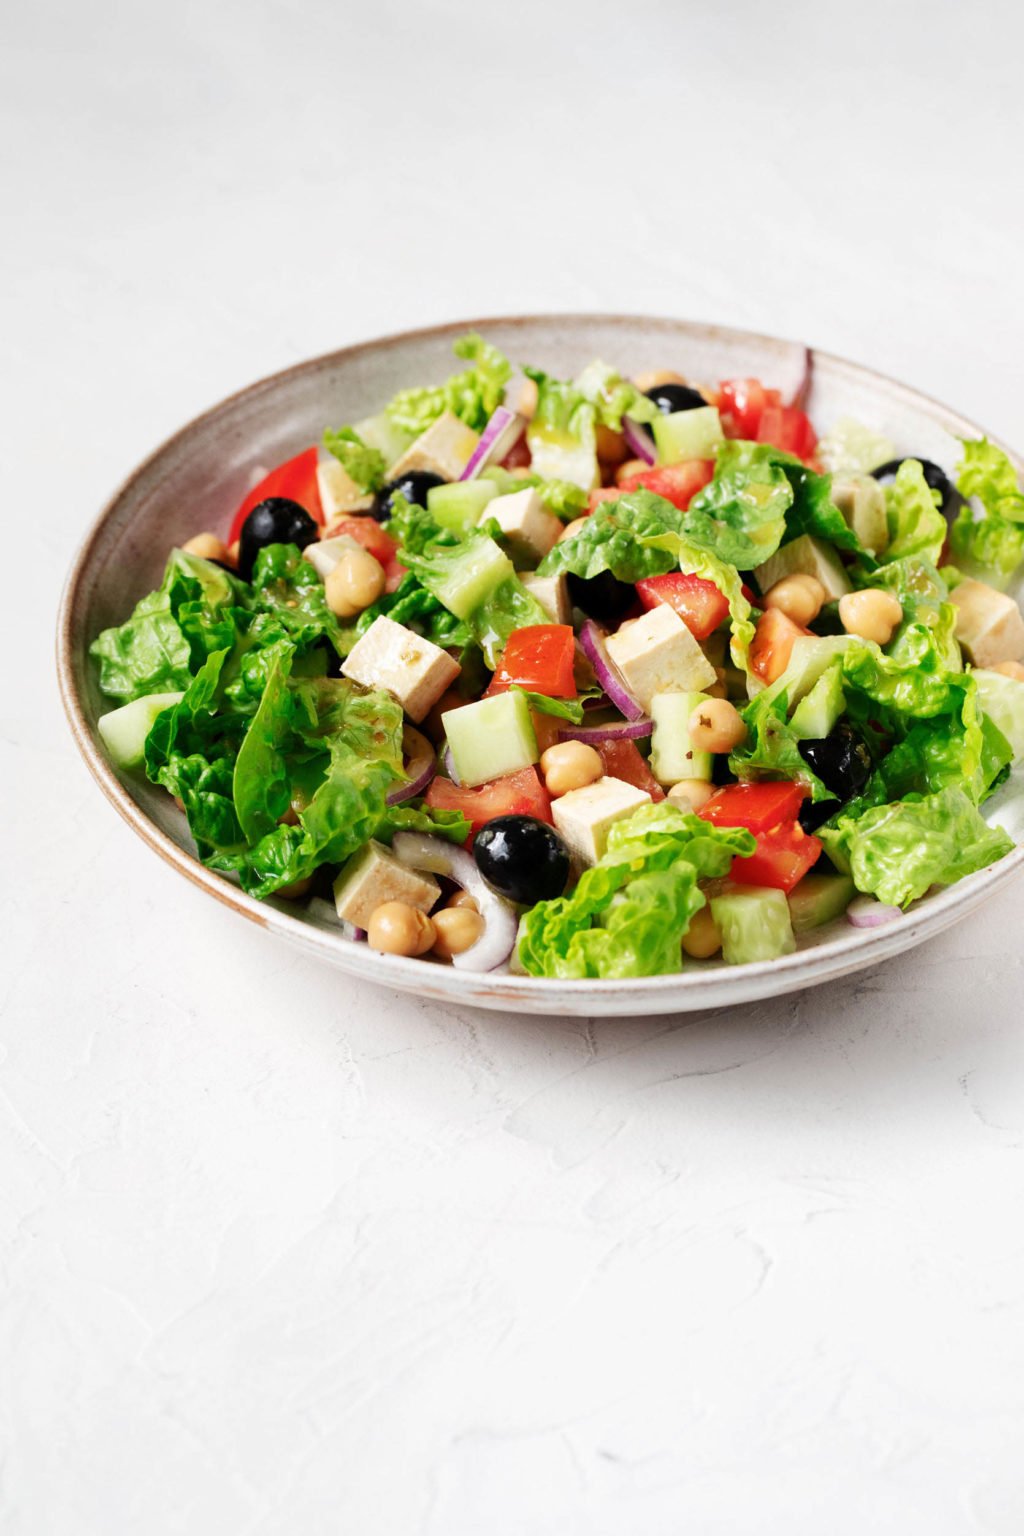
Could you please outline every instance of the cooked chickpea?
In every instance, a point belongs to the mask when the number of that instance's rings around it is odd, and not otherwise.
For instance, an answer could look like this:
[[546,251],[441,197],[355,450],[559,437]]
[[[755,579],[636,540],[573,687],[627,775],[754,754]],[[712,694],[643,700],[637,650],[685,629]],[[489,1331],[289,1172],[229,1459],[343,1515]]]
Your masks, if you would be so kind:
[[709,781],[697,779],[679,781],[667,791],[667,799],[684,809],[696,812],[716,793],[716,786]]
[[228,547],[226,563],[233,568],[237,567],[240,551],[240,540],[236,540]]
[[528,378],[522,383],[516,409],[519,415],[530,421],[535,414],[538,398],[538,386],[534,380]]
[[688,928],[682,939],[682,949],[689,956],[696,959],[710,958],[720,950],[722,945],[722,933],[711,913],[709,906],[704,906],[692,917]]
[[596,429],[596,446],[597,456],[601,463],[609,466],[623,463],[629,456],[629,449],[623,434],[615,431],[599,423]]
[[586,516],[575,519],[565,526],[558,538],[558,542],[562,542],[575,536],[587,523],[587,518]]
[[747,728],[734,705],[726,699],[709,698],[706,703],[699,704],[689,716],[689,730],[691,743],[694,750],[721,754],[729,752],[742,743],[747,735]]
[[367,937],[370,947],[381,952],[407,956],[423,955],[435,942],[435,927],[431,918],[417,908],[400,901],[389,901],[376,908],[370,918]]
[[458,889],[446,902],[446,909],[468,909],[475,912],[479,910],[476,900],[469,892],[463,889]]
[[286,886],[279,889],[276,893],[279,897],[289,900],[299,900],[307,894],[312,885],[312,876],[308,876],[299,879]]
[[550,747],[541,756],[541,766],[548,794],[556,798],[594,782],[603,776],[604,769],[600,755],[591,745],[578,741],[565,741]]
[[796,574],[781,580],[769,589],[764,598],[765,607],[779,609],[796,624],[806,627],[817,618],[826,599],[825,589],[815,577],[805,574]]
[[651,465],[639,458],[627,459],[615,470],[615,479],[616,485],[621,486],[627,479],[650,470]]
[[185,542],[182,546],[183,552],[205,559],[229,564],[229,552],[227,546],[216,536],[209,532],[201,532]]
[[903,617],[903,607],[893,593],[881,589],[868,588],[844,595],[839,601],[839,616],[844,629],[849,633],[882,646],[888,643]]
[[379,598],[384,589],[385,579],[383,567],[368,551],[362,549],[345,551],[326,578],[325,589],[328,606],[340,618],[350,618],[362,612]]
[[479,912],[468,907],[453,907],[449,906],[437,913],[432,920],[435,931],[433,952],[441,958],[449,959],[470,949],[484,933],[485,923]]
[[978,670],[986,670],[1024,682],[1024,665],[1017,661],[1010,660],[995,664],[988,668]]
[[645,393],[650,390],[668,384],[687,386],[687,379],[675,370],[648,370],[636,376],[634,383],[639,390]]

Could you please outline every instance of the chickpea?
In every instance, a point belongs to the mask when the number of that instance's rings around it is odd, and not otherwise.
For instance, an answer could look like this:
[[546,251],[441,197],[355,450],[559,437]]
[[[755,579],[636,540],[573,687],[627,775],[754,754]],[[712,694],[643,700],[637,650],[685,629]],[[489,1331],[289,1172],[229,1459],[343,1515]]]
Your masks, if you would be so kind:
[[467,891],[459,888],[446,902],[446,909],[466,909],[476,912],[480,911],[475,898]]
[[240,551],[240,540],[236,539],[227,549],[227,558],[225,563],[229,565],[233,568],[237,567]]
[[479,912],[468,907],[453,907],[449,906],[438,912],[432,920],[435,931],[433,952],[441,958],[449,959],[470,949],[484,933],[485,923]]
[[604,770],[600,755],[593,747],[583,742],[570,740],[549,747],[541,756],[541,766],[548,794],[556,798],[594,782],[603,776]]
[[299,900],[307,894],[312,884],[313,876],[308,876],[299,879],[284,887],[279,888],[276,893],[279,897],[289,900]]
[[560,534],[557,542],[561,542],[573,537],[586,525],[588,517],[584,516],[575,519],[565,526]]
[[522,384],[516,409],[519,415],[528,421],[532,419],[535,413],[538,399],[538,386],[534,380],[527,378]]
[[385,579],[383,567],[368,551],[362,549],[345,551],[326,579],[325,589],[328,606],[340,618],[350,618],[362,612],[379,598],[384,589]]
[[609,466],[621,464],[629,457],[629,448],[622,433],[617,432],[599,423],[596,429],[596,446],[597,456],[601,463]]
[[667,799],[685,810],[696,812],[716,793],[716,786],[709,781],[697,779],[681,780],[667,791]]
[[881,589],[868,588],[843,595],[839,603],[839,616],[844,629],[849,633],[882,646],[890,641],[896,628],[903,618],[903,607],[893,593]]
[[691,714],[688,721],[691,744],[694,750],[715,753],[728,753],[742,743],[747,735],[747,728],[734,705],[729,700],[709,698],[706,703],[699,704]]
[[616,485],[621,486],[625,480],[650,470],[651,465],[640,459],[635,458],[627,460],[616,469],[615,476]]
[[1008,660],[995,664],[988,668],[978,670],[986,670],[1024,682],[1024,665],[1017,661]]
[[433,946],[436,934],[433,920],[419,909],[400,901],[389,901],[376,908],[370,918],[367,937],[370,947],[381,952],[407,956],[422,955]]
[[201,532],[185,542],[182,546],[184,552],[204,559],[228,563],[229,559],[229,551],[223,542],[216,536],[209,532]]
[[796,624],[806,627],[819,615],[826,598],[825,589],[815,577],[805,574],[796,574],[776,582],[769,590],[764,599],[765,607],[779,609]]
[[692,917],[687,931],[682,938],[682,950],[689,956],[696,959],[710,958],[720,950],[722,945],[722,933],[711,913],[709,906],[704,906]]
[[648,370],[636,376],[634,382],[638,390],[644,393],[654,388],[668,384],[687,386],[687,379],[675,370]]

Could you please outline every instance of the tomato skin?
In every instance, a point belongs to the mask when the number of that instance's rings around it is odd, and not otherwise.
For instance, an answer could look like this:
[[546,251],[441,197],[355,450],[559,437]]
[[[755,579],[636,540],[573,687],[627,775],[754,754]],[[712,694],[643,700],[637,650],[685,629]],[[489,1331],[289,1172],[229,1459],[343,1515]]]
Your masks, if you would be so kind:
[[510,470],[517,468],[529,468],[532,463],[532,455],[525,431],[509,450],[505,456],[500,462],[501,467]]
[[761,419],[766,406],[782,404],[779,391],[769,390],[757,379],[749,378],[726,380],[720,385],[718,407],[726,434],[732,437],[756,441]]
[[237,510],[232,522],[227,542],[232,545],[240,535],[242,526],[251,511],[261,502],[271,497],[284,497],[296,501],[320,524],[325,522],[320,498],[316,473],[318,454],[317,446],[312,446],[272,470],[250,491]]
[[693,497],[712,480],[714,472],[714,463],[708,460],[689,460],[674,465],[658,466],[624,479],[618,489],[619,493],[643,488],[663,497],[680,511],[686,511]]
[[627,739],[610,739],[595,744],[595,748],[601,758],[606,776],[617,778],[650,794],[653,802],[659,802],[665,798],[665,792],[653,775],[646,760],[638,749],[634,741]]
[[697,640],[704,640],[722,623],[729,613],[729,601],[714,583],[698,576],[681,572],[671,572],[664,575],[640,579],[636,584],[637,592],[645,609],[650,610],[661,604],[669,605],[682,619]]
[[568,699],[577,697],[574,672],[575,652],[574,632],[571,625],[545,624],[521,628],[511,634],[487,691],[488,695],[506,690],[514,684],[552,698]]
[[[324,539],[345,536],[356,540],[385,567],[386,573],[391,563],[398,565],[396,558],[398,544],[375,519],[369,516],[352,515],[341,519],[329,527],[323,535]],[[404,571],[404,567],[398,566],[399,570]]]
[[757,848],[751,856],[733,859],[730,873],[731,879],[737,883],[777,888],[788,894],[818,860],[823,844],[812,834],[805,833],[797,821],[786,821],[769,830],[757,834]]
[[749,652],[749,667],[764,684],[769,685],[778,679],[788,666],[795,639],[803,635],[809,635],[811,631],[798,625],[779,609],[771,608],[765,610],[758,620]]
[[795,820],[807,791],[804,785],[794,781],[763,781],[722,786],[701,808],[697,815],[715,825],[745,828],[756,834],[768,831],[782,823]]
[[763,412],[757,430],[757,441],[771,445],[805,460],[814,454],[817,444],[817,437],[807,415],[796,406],[768,405]]
[[514,814],[530,815],[552,825],[550,798],[535,768],[531,767],[472,788],[458,786],[448,779],[438,776],[432,781],[425,795],[426,805],[436,809],[460,810],[471,823],[471,830],[465,844],[469,847],[477,831],[489,821],[499,816]]

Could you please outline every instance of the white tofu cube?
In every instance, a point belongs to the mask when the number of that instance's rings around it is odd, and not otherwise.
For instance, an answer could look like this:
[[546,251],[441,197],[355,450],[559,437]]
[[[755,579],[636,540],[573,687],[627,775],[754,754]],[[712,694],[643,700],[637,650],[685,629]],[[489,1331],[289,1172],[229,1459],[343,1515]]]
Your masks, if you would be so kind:
[[342,674],[367,687],[386,689],[398,700],[411,720],[418,724],[459,674],[461,667],[447,652],[384,615],[380,615],[356,644],[341,668]]
[[325,581],[330,573],[338,563],[344,553],[364,548],[358,541],[346,534],[335,537],[316,541],[306,546],[303,552],[304,557]]
[[333,890],[338,917],[363,929],[368,928],[370,918],[378,906],[390,901],[401,901],[426,913],[435,905],[440,895],[440,886],[432,875],[412,870],[398,860],[384,845],[372,840],[349,860],[335,880]]
[[571,622],[572,606],[565,573],[547,576],[541,576],[534,572],[520,573],[520,582],[536,600],[555,623],[564,624]]
[[496,520],[514,556],[535,562],[541,560],[557,542],[563,527],[561,521],[545,509],[536,489],[528,487],[523,490],[493,498],[481,514],[480,522],[492,518]]
[[957,608],[956,636],[969,660],[977,667],[991,667],[1005,661],[1017,661],[1024,657],[1024,618],[1014,599],[983,582],[968,578],[958,584],[951,594],[951,601]]
[[617,821],[628,816],[652,799],[647,792],[616,778],[605,776],[593,783],[552,800],[552,815],[557,828],[578,865],[593,866],[605,851],[609,829]]
[[668,604],[659,604],[642,617],[626,623],[606,640],[606,652],[620,672],[629,692],[649,714],[655,693],[702,691],[717,681],[715,669],[683,621]]
[[334,520],[349,513],[366,512],[373,504],[374,497],[362,489],[351,477],[340,462],[333,457],[319,463],[317,467],[318,489],[324,514],[328,525]]
[[479,436],[450,411],[445,411],[430,427],[414,440],[389,470],[389,479],[394,479],[411,470],[426,470],[437,474],[447,481],[454,481],[459,479],[479,441]]

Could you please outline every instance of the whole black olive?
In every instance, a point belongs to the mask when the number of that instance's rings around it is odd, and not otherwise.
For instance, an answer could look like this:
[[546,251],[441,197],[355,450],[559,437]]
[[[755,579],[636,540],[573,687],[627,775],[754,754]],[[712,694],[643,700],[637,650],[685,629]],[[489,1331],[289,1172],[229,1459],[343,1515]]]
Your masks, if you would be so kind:
[[804,831],[813,831],[837,811],[842,805],[862,791],[872,771],[873,764],[871,754],[865,742],[846,721],[840,721],[826,738],[809,739],[799,742],[800,754],[816,776],[836,798],[814,804],[805,800],[799,819]]
[[409,470],[386,483],[376,495],[371,514],[379,523],[385,521],[392,516],[394,498],[400,496],[412,504],[425,507],[427,503],[427,492],[432,488],[446,483],[442,477],[433,472],[424,470]]
[[553,827],[531,816],[514,814],[498,817],[488,822],[477,832],[473,845],[474,858],[483,877],[499,894],[516,903],[531,904],[561,895],[568,879],[570,866],[569,854],[563,840]]
[[[931,489],[938,492],[941,498],[940,509],[947,520],[953,519],[965,504],[965,500],[953,484],[943,469],[932,461],[920,457],[920,462],[925,480]],[[871,470],[871,476],[881,483],[891,483],[895,478],[899,468],[906,458],[917,457],[913,455],[905,455],[904,458],[893,459]]]
[[705,407],[709,403],[700,392],[688,386],[670,383],[655,386],[646,392],[647,397],[654,403],[662,414],[668,414]]
[[572,603],[588,616],[600,622],[609,623],[616,621],[638,600],[634,585],[617,580],[609,571],[604,571],[589,580],[567,572],[567,586]]
[[299,503],[285,497],[271,497],[261,502],[251,511],[243,524],[239,541],[238,574],[246,581],[251,580],[256,557],[261,549],[272,544],[294,544],[303,549],[316,538],[318,530],[316,522]]

